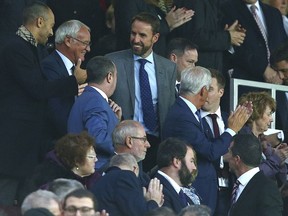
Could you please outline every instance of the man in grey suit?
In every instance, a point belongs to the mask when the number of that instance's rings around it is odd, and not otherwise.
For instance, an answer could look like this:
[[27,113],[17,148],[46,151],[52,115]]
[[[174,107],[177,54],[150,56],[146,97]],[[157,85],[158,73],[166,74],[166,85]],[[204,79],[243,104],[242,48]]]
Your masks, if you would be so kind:
[[160,140],[162,127],[169,108],[174,103],[175,97],[176,65],[167,59],[153,53],[153,46],[157,41],[160,36],[159,31],[160,26],[159,19],[153,15],[148,13],[140,13],[132,19],[130,39],[131,49],[112,53],[107,55],[115,64],[119,75],[116,89],[112,97],[114,101],[122,107],[123,115],[123,119],[132,119],[138,121],[143,124],[151,147],[147,153],[145,160],[143,162],[145,172],[149,170],[156,164],[156,154]]

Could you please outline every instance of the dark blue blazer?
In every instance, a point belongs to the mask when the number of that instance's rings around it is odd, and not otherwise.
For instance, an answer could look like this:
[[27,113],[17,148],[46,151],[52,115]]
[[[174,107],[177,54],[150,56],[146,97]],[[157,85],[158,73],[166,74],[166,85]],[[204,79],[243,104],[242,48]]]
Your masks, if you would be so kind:
[[139,183],[139,180],[133,172],[128,170],[122,170],[117,167],[112,167],[107,170],[106,174],[99,179],[91,190],[96,197],[99,204],[99,210],[105,209],[109,214],[111,216],[143,216],[148,211],[152,209],[158,208],[158,204],[154,201],[146,201],[143,194],[143,190]]
[[[184,205],[181,200],[178,193],[175,190],[168,180],[158,173],[156,173],[155,176],[157,178],[161,181],[160,182],[163,186],[164,202],[163,206],[165,206],[171,208],[174,212],[178,214],[181,210],[187,206],[188,205]],[[190,205],[193,205],[193,203],[187,196],[187,199]]]
[[69,116],[67,128],[69,133],[78,133],[85,130],[95,139],[95,144],[98,161],[96,163],[96,169],[100,168],[103,165],[107,162],[110,157],[114,155],[114,149],[112,141],[112,133],[115,127],[118,123],[118,119],[108,103],[100,94],[100,93],[90,86],[86,86],[83,93],[78,97],[74,104],[72,108]]
[[[57,139],[63,136],[67,133],[67,122],[69,115],[71,109],[74,102],[74,96],[59,97],[60,96],[49,99],[49,112],[51,119],[51,128],[53,132],[54,138]],[[44,74],[48,80],[56,80],[61,78],[70,77],[63,61],[59,55],[55,50],[40,63],[43,69]]]
[[198,175],[193,183],[201,198],[201,203],[207,205],[214,211],[216,205],[217,195],[217,187],[218,189],[217,177],[213,162],[221,156],[227,153],[232,137],[228,132],[224,132],[219,138],[211,140],[208,136],[209,132],[208,130],[203,130],[200,124],[185,102],[179,97],[178,97],[168,113],[164,126],[163,130],[164,138],[173,137],[177,137],[186,140],[193,148],[196,152],[197,156],[197,163]]
[[[234,71],[233,73],[233,77],[243,79],[258,81],[264,81],[263,76],[264,71],[268,64],[267,52],[264,39],[256,22],[253,16],[243,0],[233,0],[229,1],[225,1],[222,8],[223,16],[223,24],[231,25],[237,19],[240,25],[247,30],[245,39],[242,45],[234,48],[235,52],[232,58]],[[268,43],[269,49],[271,53],[287,39],[287,37],[283,26],[283,22],[282,17],[278,9],[272,7],[259,1],[260,6],[263,12],[268,34]]]
[[230,216],[273,216],[282,216],[283,205],[280,193],[275,183],[269,179],[261,172],[256,173],[253,177],[248,183],[240,195],[236,202],[230,210]]

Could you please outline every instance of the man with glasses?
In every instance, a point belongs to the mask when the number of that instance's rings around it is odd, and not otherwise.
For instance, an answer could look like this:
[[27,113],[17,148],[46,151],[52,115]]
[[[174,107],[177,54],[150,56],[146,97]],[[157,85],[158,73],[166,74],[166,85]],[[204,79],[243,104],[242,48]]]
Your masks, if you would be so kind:
[[97,208],[97,204],[96,200],[94,196],[90,191],[83,189],[78,189],[68,194],[65,198],[63,204],[63,216],[70,216],[79,215],[79,212],[81,216],[96,216],[94,215],[103,216],[108,216],[109,214],[104,210],[100,212],[96,212]]
[[45,45],[49,37],[53,35],[54,17],[52,10],[46,5],[40,2],[38,2],[26,7],[23,12],[23,25],[18,30],[14,36],[7,39],[5,46],[1,51],[0,68],[1,68],[0,99],[1,103],[0,110],[0,135],[1,139],[0,144],[0,150],[1,154],[0,161],[1,166],[0,169],[0,205],[13,205],[15,199],[19,199],[23,196],[24,184],[23,180],[30,175],[35,167],[41,160],[46,151],[51,148],[49,140],[50,136],[47,121],[47,99],[54,97],[66,97],[77,95],[78,91],[78,84],[83,83],[86,79],[86,71],[75,71],[74,75],[56,80],[48,81],[44,77],[40,64],[41,56],[37,47],[40,45]]
[[69,133],[79,133],[84,130],[88,132],[95,140],[95,146],[98,160],[96,164],[96,171],[105,164],[106,164],[110,157],[114,155],[114,149],[112,141],[112,133],[115,127],[120,121],[122,114],[121,108],[114,102],[108,98],[112,95],[115,89],[117,81],[117,71],[115,66],[112,61],[105,57],[98,56],[90,59],[87,65],[87,78],[88,86],[86,86],[83,92],[77,99],[72,107],[68,120],[67,128]]
[[[55,42],[56,50],[52,52],[49,56],[44,59],[41,63],[44,73],[48,80],[56,80],[65,77],[72,76],[75,70],[81,70],[80,66],[85,59],[85,54],[90,51],[90,28],[83,23],[77,20],[70,20],[60,25],[55,34]],[[63,136],[67,133],[67,122],[70,111],[72,106],[74,102],[74,96],[58,97],[59,96],[49,99],[51,127],[54,139],[58,139]],[[81,94],[87,84],[83,84],[78,86],[78,94]]]

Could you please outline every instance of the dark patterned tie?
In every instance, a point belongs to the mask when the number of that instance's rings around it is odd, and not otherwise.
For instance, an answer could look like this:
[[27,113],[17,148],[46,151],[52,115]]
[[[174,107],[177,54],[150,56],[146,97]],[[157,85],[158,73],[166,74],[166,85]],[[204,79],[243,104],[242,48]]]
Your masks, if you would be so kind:
[[264,27],[264,25],[261,21],[258,15],[257,14],[256,10],[258,10],[257,6],[253,5],[250,8],[250,9],[255,20],[260,31],[263,38],[264,39],[267,53],[268,63],[270,60],[270,52],[268,44],[268,40],[267,33]]
[[234,183],[234,184],[232,192],[231,204],[233,205],[236,201],[237,193],[240,183],[238,180]]
[[138,59],[139,64],[140,62],[139,76],[140,90],[140,94],[142,105],[143,117],[144,123],[148,130],[153,131],[155,131],[157,124],[157,117],[153,106],[151,90],[149,81],[148,74],[145,69],[145,65],[148,61],[145,59]]
[[211,114],[207,115],[212,119],[213,130],[214,134],[214,138],[216,138],[220,136],[219,127],[217,121],[217,116],[218,118],[217,114]]
[[197,110],[195,113],[197,116],[202,129],[203,130],[202,118],[201,117],[200,110]]

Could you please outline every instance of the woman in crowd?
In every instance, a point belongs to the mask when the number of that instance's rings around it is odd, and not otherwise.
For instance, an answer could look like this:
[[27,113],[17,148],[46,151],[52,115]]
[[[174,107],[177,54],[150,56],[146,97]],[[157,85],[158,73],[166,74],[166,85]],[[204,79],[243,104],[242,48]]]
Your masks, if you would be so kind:
[[262,170],[265,175],[278,182],[279,186],[286,182],[287,168],[285,164],[285,160],[288,156],[288,148],[286,144],[281,144],[274,148],[268,142],[263,134],[266,130],[267,131],[273,119],[272,115],[276,109],[276,103],[274,99],[266,92],[251,92],[244,95],[239,99],[239,104],[243,104],[247,101],[252,101],[253,105],[253,112],[246,124],[239,133],[247,133],[255,135],[261,141],[263,154],[262,155],[263,159],[260,165],[260,170]]
[[45,161],[36,168],[29,182],[29,187],[32,191],[38,188],[44,188],[48,187],[48,183],[58,178],[75,179],[82,183],[85,187],[89,189],[92,184],[100,177],[99,173],[95,172],[95,163],[97,160],[96,154],[94,148],[94,140],[89,136],[87,132],[83,132],[79,134],[68,134],[58,140],[55,146],[55,149],[47,154]]

